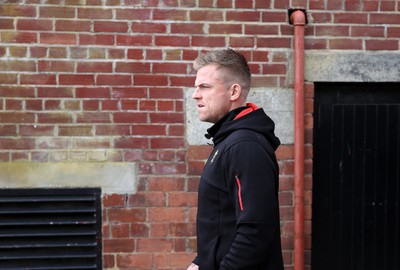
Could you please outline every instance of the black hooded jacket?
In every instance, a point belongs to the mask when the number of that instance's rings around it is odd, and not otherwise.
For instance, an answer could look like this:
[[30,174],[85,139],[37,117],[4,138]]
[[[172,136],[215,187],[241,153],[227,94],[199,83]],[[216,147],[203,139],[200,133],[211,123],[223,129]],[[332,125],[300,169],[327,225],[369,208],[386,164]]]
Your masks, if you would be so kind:
[[281,248],[278,196],[278,166],[275,155],[275,151],[281,142],[274,134],[274,123],[265,113],[262,109],[258,109],[251,103],[248,107],[243,107],[232,111],[209,129],[206,137],[213,138],[214,147],[205,165],[199,185],[197,223],[197,237],[198,255],[193,262],[199,265],[200,270],[232,270],[236,269],[247,270],[283,270],[283,264]]

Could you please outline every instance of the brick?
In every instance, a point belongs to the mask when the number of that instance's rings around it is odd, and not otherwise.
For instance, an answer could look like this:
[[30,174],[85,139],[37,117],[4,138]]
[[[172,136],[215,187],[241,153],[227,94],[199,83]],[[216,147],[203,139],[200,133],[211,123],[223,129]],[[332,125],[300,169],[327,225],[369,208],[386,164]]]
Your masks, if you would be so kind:
[[128,201],[128,206],[135,207],[165,207],[166,205],[166,194],[162,192],[150,192],[142,193],[144,192],[140,192],[129,196]]
[[90,21],[76,20],[56,20],[55,23],[55,31],[59,32],[63,32],[65,31],[69,32],[73,31],[74,32],[90,32],[91,29],[91,25]]
[[52,31],[53,29],[53,23],[51,20],[35,19],[36,20],[28,19],[18,19],[16,25],[17,30],[27,31],[31,30],[38,31]]
[[262,74],[266,74],[268,75],[272,74],[285,75],[287,71],[286,68],[286,64],[263,64],[262,67]]
[[118,268],[139,269],[152,269],[153,265],[153,255],[150,253],[139,253],[137,254],[118,254],[116,258],[117,263],[116,263]]
[[315,29],[315,35],[318,36],[349,36],[350,34],[350,27],[348,26],[339,26],[336,25],[332,26],[316,26]]
[[135,223],[130,225],[130,236],[135,237],[148,237],[149,235],[149,229],[147,225],[145,224],[141,224]]
[[146,59],[149,60],[163,60],[163,51],[158,49],[146,49]]
[[190,44],[190,37],[186,36],[175,36],[169,35],[171,36],[155,36],[155,40],[154,42],[156,46],[164,46],[183,47],[188,47]]
[[399,48],[399,43],[397,39],[392,39],[394,40],[366,40],[365,42],[365,46],[366,50],[398,50]]
[[120,22],[100,21],[94,21],[93,25],[94,31],[95,32],[105,32],[120,33],[124,33],[128,31],[128,26],[127,22]]
[[306,49],[327,49],[328,47],[328,42],[326,39],[318,38],[319,39],[311,38],[313,39],[309,38],[305,40],[305,45],[304,45]]
[[125,223],[119,224],[112,224],[110,230],[111,228],[111,234],[113,238],[129,238],[130,234],[130,224]]
[[362,40],[356,39],[350,39],[348,38],[344,39],[338,38],[340,39],[333,39],[329,40],[329,48],[332,49],[350,49],[361,50],[362,48]]
[[153,222],[169,222],[172,220],[176,222],[183,222],[185,218],[185,213],[184,208],[176,207],[160,208],[157,207],[153,208],[149,208],[148,211],[148,221]]
[[193,21],[200,21],[217,22],[222,21],[224,20],[224,16],[223,12],[219,11],[220,10],[215,11],[205,10],[192,10],[190,13],[190,20]]
[[[182,99],[183,97],[183,92],[181,88],[152,88],[151,87],[149,96],[150,98],[163,99]],[[193,82],[194,84],[194,79]]]
[[370,15],[370,23],[373,24],[398,24],[400,20],[400,14],[396,14],[378,13],[373,13],[371,14]]
[[102,136],[121,135],[131,135],[130,126],[126,125],[97,125],[95,128],[95,135],[98,136]]
[[141,8],[129,8],[129,6],[127,6],[123,9],[117,9],[115,10],[116,14],[116,19],[123,20],[127,20],[136,21],[134,20],[141,21],[150,20],[151,18],[151,9]]
[[247,35],[279,35],[279,26],[277,25],[245,25],[244,28],[244,33]]
[[77,43],[76,35],[74,34],[54,33],[50,33],[42,32],[38,35],[40,35],[40,43],[43,44],[51,44],[70,45],[76,45]]
[[140,252],[171,252],[173,248],[173,245],[172,240],[168,239],[141,238],[137,240],[137,251]]
[[73,90],[72,88],[56,87],[38,87],[38,91],[37,89],[39,99],[40,98],[69,98],[73,97]]
[[56,75],[44,74],[21,74],[20,77],[20,83],[24,85],[53,85],[57,84],[56,77]]
[[92,136],[92,129],[94,129],[90,126],[59,126],[58,131],[58,135],[61,136]]
[[177,74],[186,74],[187,68],[187,64],[183,63],[153,63],[152,66],[152,72],[155,73]]
[[27,48],[23,47],[9,47],[9,56],[14,57],[16,57],[23,58],[27,56]]
[[15,125],[0,125],[0,136],[17,136],[17,132],[16,127]]
[[197,192],[170,192],[168,196],[168,207],[196,207],[197,205]]
[[175,163],[155,163],[153,167],[154,169],[154,173],[160,175],[168,175],[181,174],[185,174],[186,172],[186,164],[182,163],[179,164]]
[[0,64],[0,71],[12,71],[31,72],[35,72],[36,70],[36,64],[32,61],[25,61],[13,60],[10,60],[6,61],[1,61]]
[[153,20],[166,20],[183,21],[187,21],[188,19],[188,15],[186,10],[170,9],[154,9],[153,12]]
[[14,4],[4,5],[4,4],[0,6],[0,16],[3,17],[35,17],[37,16],[36,9],[37,11],[36,6],[32,5],[26,5]]
[[400,35],[400,27],[388,27],[387,30],[387,37],[390,38],[398,38]]
[[181,237],[196,236],[196,224],[194,223],[179,223],[171,222],[170,225],[170,230],[172,235],[174,236]]
[[171,33],[174,34],[205,34],[204,31],[204,25],[200,23],[175,23],[171,24]]
[[79,123],[109,123],[111,122],[110,115],[109,113],[99,112],[94,113],[88,112],[81,112],[83,113],[78,113],[76,116],[76,122]]
[[93,8],[87,7],[84,8],[78,8],[77,11],[77,15],[79,19],[104,19],[104,20],[108,19],[112,19],[113,15],[112,14],[112,9]]
[[121,110],[130,110],[132,111],[140,109],[138,107],[138,100],[121,100],[120,104]]
[[140,36],[136,35],[135,36],[121,35],[117,35],[116,43],[120,46],[151,46],[152,44],[152,37],[150,36],[144,35]]
[[38,123],[72,123],[72,115],[68,113],[60,112],[54,112],[52,113],[40,113],[37,115],[38,121]]
[[0,32],[0,38],[2,43],[22,43],[20,44],[27,43],[37,43],[38,39],[38,34],[35,32]]
[[19,128],[19,134],[22,136],[54,136],[54,128],[53,126],[49,126],[25,125],[21,125]]
[[268,37],[264,38],[260,37],[256,39],[256,45],[257,47],[268,48],[290,48],[291,46],[291,40],[290,38],[282,37]]
[[98,34],[94,35],[84,34],[80,34],[79,37],[79,45],[115,45],[116,40],[114,35],[106,34]]
[[38,71],[41,72],[74,72],[74,62],[68,61],[48,61],[40,60],[42,61],[38,61]]
[[[0,138],[0,149],[7,149],[9,150],[14,149],[12,150],[34,149],[35,147],[35,141],[34,139],[26,138],[20,138],[16,139],[12,138]],[[1,114],[0,117],[1,119]]]
[[[127,58],[130,59],[139,60],[143,60],[144,58],[144,50],[140,49],[128,49]],[[110,55],[110,50],[109,53]],[[118,62],[117,65],[119,64]]]
[[14,153],[11,153],[11,160],[14,161],[28,161],[29,159],[29,153],[25,152],[18,152]]
[[229,21],[248,22],[259,22],[261,19],[261,13],[258,11],[227,11],[226,14],[226,20]]
[[[35,92],[34,88],[28,87],[22,87],[6,86],[2,86],[0,89],[0,96],[4,98],[5,97],[25,97],[23,98],[35,97]],[[1,105],[1,101],[0,103]]]
[[0,112],[0,123],[32,123],[35,121],[35,117],[33,113],[21,112]]
[[213,47],[226,47],[226,41],[225,37],[221,36],[193,36],[191,41],[191,45],[194,46]]
[[113,115],[113,119],[115,123],[146,123],[147,121],[147,113],[142,113],[138,112],[136,113],[124,112],[120,112],[118,113],[114,113]]
[[136,62],[118,62],[117,64],[116,62],[115,72],[122,73],[128,73],[132,74],[137,73],[150,73],[151,68],[150,63]]
[[133,33],[147,33],[145,34],[154,33],[167,33],[167,28],[166,24],[157,23],[141,22],[132,22],[131,27]]
[[146,98],[147,96],[147,89],[145,88],[141,88],[137,87],[133,88],[114,88],[116,87],[112,88],[111,93],[112,98],[123,98],[121,99],[130,98]]
[[7,29],[14,29],[14,19],[12,19],[0,18],[0,29],[4,30]]
[[110,110],[115,111],[119,110],[119,104],[121,103],[117,100],[105,100],[101,101],[101,106],[102,110]]
[[142,74],[136,75],[135,73],[134,78],[134,82],[133,80],[134,85],[139,86],[167,86],[168,84],[168,77],[163,75],[152,75]]
[[97,85],[117,85],[119,86],[124,85],[128,85],[126,86],[132,85],[132,76],[130,75],[109,75],[105,74],[107,75],[98,75],[96,81]]
[[168,177],[166,176],[160,177],[153,176],[148,178],[147,183],[149,191],[166,191],[164,192],[172,191],[183,191],[185,187],[185,180],[184,178],[174,177]]
[[363,3],[363,11],[378,11],[379,9],[379,5],[381,1],[371,0],[373,1],[368,0],[364,0]]
[[267,9],[271,8],[271,2],[273,1],[269,0],[255,0],[255,8],[258,9]]
[[161,101],[161,100],[157,102],[157,110],[162,111],[173,111],[175,108],[175,102],[171,101]]
[[169,138],[162,137],[158,138],[150,138],[150,146],[152,149],[169,148],[180,148],[184,147],[184,140],[181,138]]
[[75,16],[75,8],[64,6],[60,7],[50,6],[40,6],[39,9],[40,17],[43,18],[74,18]]
[[284,12],[272,11],[266,11],[261,13],[261,22],[282,22],[286,23],[289,21],[288,18],[287,11],[285,10]]
[[44,110],[61,110],[61,100],[45,100],[44,103]]
[[94,85],[94,75],[87,75],[67,74],[60,74],[59,77],[59,84],[62,85]]
[[51,47],[47,50],[49,50],[48,54],[49,56],[49,58],[66,58],[67,56],[67,52],[65,47]]
[[[77,137],[73,139],[73,148],[78,148],[93,149],[106,148],[110,148],[111,144],[109,139],[108,138],[102,139],[104,138],[91,138]],[[86,152],[83,153],[86,155]]]
[[111,73],[113,70],[113,66],[112,62],[78,62],[77,65],[77,72],[80,73]]
[[131,149],[147,149],[149,145],[148,140],[147,138],[118,138],[114,140],[114,147],[118,149],[124,148]]
[[93,87],[95,88],[89,87],[85,87],[83,88],[76,88],[75,93],[76,91],[76,97],[79,98],[92,98],[90,99],[97,98],[110,98],[110,89],[107,87]]
[[[120,49],[116,48],[118,49],[108,49],[108,59],[124,59],[126,54],[124,49]],[[129,53],[130,50],[128,50],[128,59],[131,59]],[[143,58],[138,58],[141,59]]]
[[154,100],[141,100],[139,101],[139,105],[138,107],[140,111],[155,111],[156,109],[157,102]]
[[364,13],[358,13],[349,12],[345,13],[335,13],[333,16],[333,22],[336,23],[340,23],[359,24],[367,24],[368,22],[368,14]]
[[106,253],[112,253],[129,252],[133,252],[135,249],[135,240],[133,239],[104,239],[103,242],[104,246],[103,251]]
[[352,26],[351,29],[351,35],[354,36],[359,37],[357,36],[372,37],[384,37],[385,33],[385,27],[362,26]]
[[254,47],[255,43],[255,38],[253,37],[230,37],[229,42],[229,47],[236,48],[234,47],[238,48],[243,47],[241,48],[247,47],[251,48]]
[[23,104],[22,100],[17,100],[13,99],[11,100],[5,100],[5,110],[10,111],[18,110],[22,110]]
[[113,223],[114,222],[126,222],[131,223],[138,222],[142,222],[146,221],[146,213],[145,209],[127,208],[114,208],[106,210],[108,211],[108,216],[109,222]]
[[134,125],[132,128],[132,134],[135,135],[151,136],[158,135],[167,135],[166,126],[164,125],[156,125],[152,124],[150,125]]
[[183,113],[151,113],[150,116],[150,122],[153,123],[183,123],[184,117]]

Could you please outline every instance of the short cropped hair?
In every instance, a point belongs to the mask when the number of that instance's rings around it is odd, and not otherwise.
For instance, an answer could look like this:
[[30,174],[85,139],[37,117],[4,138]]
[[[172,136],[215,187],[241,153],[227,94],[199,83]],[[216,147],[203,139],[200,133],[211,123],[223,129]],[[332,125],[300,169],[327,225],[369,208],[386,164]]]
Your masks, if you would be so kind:
[[211,64],[215,64],[221,68],[225,71],[227,83],[239,83],[243,89],[248,93],[250,89],[251,81],[251,72],[246,59],[243,55],[236,51],[229,48],[227,49],[210,51],[205,53],[200,54],[194,61],[193,67],[197,71],[203,67]]

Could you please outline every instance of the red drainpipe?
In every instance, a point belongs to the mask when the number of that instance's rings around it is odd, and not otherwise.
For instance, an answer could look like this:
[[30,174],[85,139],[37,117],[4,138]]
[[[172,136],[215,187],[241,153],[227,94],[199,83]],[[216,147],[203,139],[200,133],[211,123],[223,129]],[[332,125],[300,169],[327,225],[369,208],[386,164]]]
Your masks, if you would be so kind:
[[301,10],[297,10],[291,13],[290,20],[294,27],[294,270],[304,270],[304,30],[306,23],[305,13]]

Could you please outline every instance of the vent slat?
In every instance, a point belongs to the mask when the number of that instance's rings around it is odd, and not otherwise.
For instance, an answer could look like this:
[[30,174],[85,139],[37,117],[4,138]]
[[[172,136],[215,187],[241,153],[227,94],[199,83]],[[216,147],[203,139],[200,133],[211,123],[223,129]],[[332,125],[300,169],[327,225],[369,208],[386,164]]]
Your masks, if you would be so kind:
[[101,236],[101,190],[94,188],[86,189],[24,189],[0,190],[0,269],[27,269],[36,270],[57,269],[61,270],[76,269],[102,269]]

